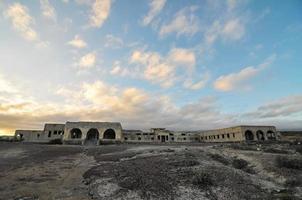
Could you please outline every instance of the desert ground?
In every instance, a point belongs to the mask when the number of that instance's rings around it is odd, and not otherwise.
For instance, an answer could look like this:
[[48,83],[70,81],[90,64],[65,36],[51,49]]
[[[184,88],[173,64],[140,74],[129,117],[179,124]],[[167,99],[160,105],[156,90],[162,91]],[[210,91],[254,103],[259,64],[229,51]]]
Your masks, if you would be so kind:
[[228,199],[232,200],[253,199],[302,199],[302,162],[301,145],[295,145],[286,143],[270,144],[179,144],[128,144],[93,146],[74,146],[10,143],[0,142],[0,200],[12,199],[17,200],[44,200],[51,199],[74,200],[97,199],[122,199],[126,200],[153,199],[173,199],[177,200],[202,199]]

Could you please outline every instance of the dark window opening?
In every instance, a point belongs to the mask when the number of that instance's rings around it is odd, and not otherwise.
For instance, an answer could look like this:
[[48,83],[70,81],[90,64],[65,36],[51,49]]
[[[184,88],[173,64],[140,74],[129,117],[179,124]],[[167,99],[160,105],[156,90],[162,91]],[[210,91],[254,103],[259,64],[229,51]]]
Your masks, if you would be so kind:
[[128,140],[128,138],[126,137],[123,139]]
[[103,138],[106,139],[115,139],[116,137],[115,131],[112,129],[107,129],[104,133]]
[[48,132],[48,137],[51,137],[51,131]]
[[80,129],[76,128],[72,129],[70,132],[72,140],[73,139],[80,139],[82,137],[82,133]]
[[157,139],[158,137],[158,140],[160,140],[160,136],[158,135]]
[[138,137],[138,140],[141,140],[141,137]]
[[57,135],[57,131],[55,129],[54,134],[55,135]]

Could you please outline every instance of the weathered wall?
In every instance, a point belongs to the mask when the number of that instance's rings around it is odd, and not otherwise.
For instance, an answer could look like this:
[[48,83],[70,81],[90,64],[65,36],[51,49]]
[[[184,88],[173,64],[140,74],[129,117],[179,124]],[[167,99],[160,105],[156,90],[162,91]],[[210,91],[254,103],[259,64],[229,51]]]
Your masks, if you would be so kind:
[[43,130],[16,130],[15,132],[15,136],[19,139],[24,142],[33,142],[40,143],[38,142],[42,143],[45,142],[43,135],[44,134]]
[[206,131],[202,131],[200,134],[200,141],[205,142],[234,142],[247,141],[247,136],[246,138],[247,130],[251,135],[251,137],[250,141],[255,141],[270,140],[274,139],[268,137],[270,131],[275,135],[275,139],[278,139],[276,129],[274,126],[237,126],[235,127],[225,128],[213,130]]
[[[66,122],[65,127],[63,140],[65,144],[70,143],[84,144],[85,139],[87,138],[87,134],[89,130],[93,129],[97,129],[99,137],[98,140],[103,141],[123,141],[122,131],[122,127],[120,123],[114,122]],[[104,132],[109,129],[110,129],[114,130],[115,134],[115,139],[104,139]],[[79,138],[72,138],[71,135],[71,131],[74,129],[79,129],[81,132],[81,137]]]

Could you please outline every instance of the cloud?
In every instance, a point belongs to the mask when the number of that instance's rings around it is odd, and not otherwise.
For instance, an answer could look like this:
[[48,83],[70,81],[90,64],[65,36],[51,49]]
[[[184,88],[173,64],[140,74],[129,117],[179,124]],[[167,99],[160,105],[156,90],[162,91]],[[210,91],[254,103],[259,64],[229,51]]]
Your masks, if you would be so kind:
[[208,45],[212,45],[217,39],[220,39],[226,41],[235,41],[241,39],[245,34],[245,27],[243,22],[238,18],[233,18],[228,20],[223,23],[219,20],[215,20],[212,24],[206,31],[204,35],[204,39],[206,44]]
[[256,67],[251,66],[249,67],[244,68],[238,72],[220,76],[214,83],[214,88],[218,90],[226,92],[245,87],[246,88],[247,87],[246,82],[250,79],[255,76],[261,71],[271,64],[275,59],[276,55],[273,55],[268,58],[261,64]]
[[11,5],[10,5],[5,13],[5,16],[11,20],[13,27],[13,28],[19,32],[21,36],[27,40],[32,41],[37,41],[38,39],[38,35],[37,33],[32,27],[34,23],[34,20],[30,15],[27,7],[19,3],[15,3]]
[[77,48],[83,48],[87,47],[87,43],[82,39],[81,39],[79,35],[76,35],[73,40],[70,41],[69,40],[68,45],[70,45]]
[[[198,83],[192,84],[193,78],[195,72],[196,60],[195,52],[191,49],[177,48],[172,48],[165,57],[157,52],[150,51],[138,50],[133,51],[131,56],[129,60],[130,64],[136,64],[136,66],[141,68],[135,68],[134,74],[138,75],[140,70],[142,74],[144,74],[140,77],[154,84],[159,84],[161,87],[166,88],[172,87],[177,82],[186,80],[185,88],[202,88],[202,86],[207,81],[198,81]],[[117,74],[122,72],[122,68],[115,68],[114,72]],[[127,69],[127,74],[132,74],[131,69]]]
[[161,26],[159,33],[160,36],[165,36],[167,35],[175,32],[177,36],[185,35],[190,36],[192,36],[199,31],[199,26],[198,19],[195,15],[194,12],[196,11],[197,7],[193,6],[189,7],[184,8],[176,13],[172,21],[168,23]]
[[198,90],[204,88],[209,80],[210,79],[210,75],[209,72],[206,72],[201,79],[201,80],[198,81],[194,83],[192,79],[193,78],[190,78],[184,81],[184,82],[183,86],[188,89],[194,90]]
[[49,0],[40,0],[41,9],[42,11],[42,15],[46,18],[51,20],[56,21],[56,12],[54,8],[49,2]]
[[286,97],[277,100],[258,107],[256,111],[249,112],[244,114],[245,117],[256,118],[262,118],[260,119],[267,118],[271,118],[288,117],[292,116],[296,114],[302,115],[302,95],[294,95]]
[[124,43],[122,39],[109,34],[107,34],[105,40],[106,38],[105,47],[108,47],[114,49],[118,49],[123,47]]
[[224,27],[223,26],[222,36],[228,39],[232,40],[236,40],[241,39],[245,32],[245,29],[243,25],[240,21],[239,19],[232,19],[228,21],[227,21]]
[[82,68],[90,68],[94,66],[96,62],[96,53],[94,52],[90,52],[92,53],[89,53],[80,58],[78,65]]
[[106,20],[108,17],[110,13],[111,3],[112,3],[111,0],[95,0],[93,4],[92,4],[90,16],[90,26],[100,28]]
[[149,5],[150,9],[148,13],[143,19],[142,24],[145,26],[149,25],[152,21],[161,11],[165,5],[166,1],[167,0],[150,0],[150,1]]

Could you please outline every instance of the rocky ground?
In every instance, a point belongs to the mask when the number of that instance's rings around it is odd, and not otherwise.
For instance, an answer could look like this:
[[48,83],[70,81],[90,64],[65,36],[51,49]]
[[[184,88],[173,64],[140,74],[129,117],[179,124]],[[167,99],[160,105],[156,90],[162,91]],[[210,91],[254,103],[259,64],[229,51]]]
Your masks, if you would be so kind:
[[276,144],[249,145],[245,144],[197,144],[149,145],[137,144],[107,145],[95,147],[79,146],[46,145],[11,143],[2,142],[0,146],[0,200],[15,199],[19,200],[48,199],[76,200],[93,199],[178,199],[220,199],[240,200],[245,199],[302,199],[302,145]]

